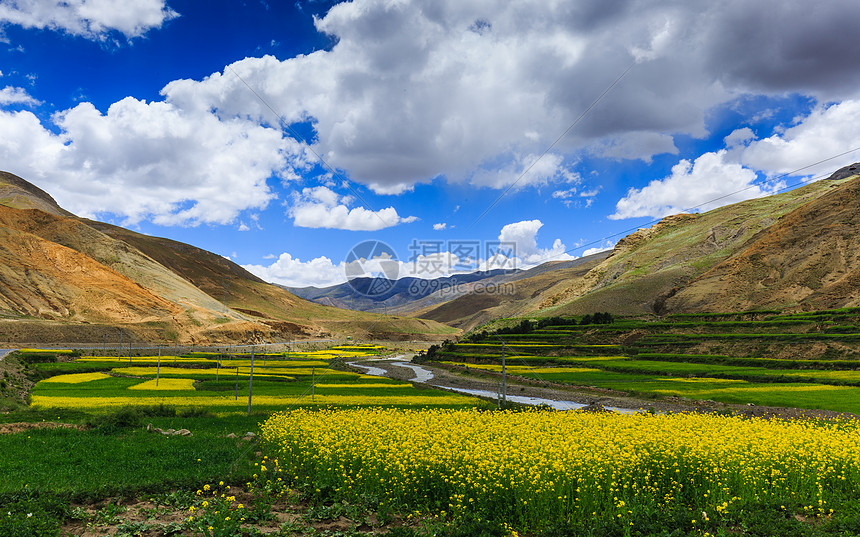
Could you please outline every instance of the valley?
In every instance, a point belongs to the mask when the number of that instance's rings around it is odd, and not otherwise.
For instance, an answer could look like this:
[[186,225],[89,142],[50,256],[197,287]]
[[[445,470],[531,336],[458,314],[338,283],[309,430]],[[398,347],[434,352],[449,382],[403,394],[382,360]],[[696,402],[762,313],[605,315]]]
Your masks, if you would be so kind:
[[[653,526],[655,535],[803,534],[823,537],[855,525],[860,467],[848,445],[860,438],[860,303],[853,282],[858,272],[855,235],[859,179],[853,174],[697,215],[676,215],[622,239],[611,251],[513,272],[481,273],[424,285],[429,292],[411,295],[412,282],[402,282],[378,300],[349,296],[349,285],[316,291],[301,298],[248,272],[228,259],[186,244],[71,215],[26,181],[5,174],[0,215],[0,346],[16,350],[0,358],[0,448],[8,455],[2,463],[0,535],[165,535],[460,536],[621,535],[626,528]],[[795,457],[811,445],[817,459]],[[444,282],[457,293],[432,291]]]

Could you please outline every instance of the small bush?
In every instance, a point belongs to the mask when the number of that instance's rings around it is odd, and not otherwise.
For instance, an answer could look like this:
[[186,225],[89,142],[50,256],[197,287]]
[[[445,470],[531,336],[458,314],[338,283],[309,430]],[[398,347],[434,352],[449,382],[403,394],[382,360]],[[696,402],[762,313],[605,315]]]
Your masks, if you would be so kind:
[[203,407],[190,407],[181,410],[178,412],[178,416],[184,418],[213,418],[217,415],[207,409]]
[[173,417],[177,416],[177,410],[175,406],[160,403],[159,405],[137,407],[136,412],[143,417]]
[[112,434],[120,430],[133,428],[141,426],[142,417],[138,410],[130,407],[127,407],[120,410],[106,414],[92,417],[86,421],[86,426],[89,428],[105,434]]

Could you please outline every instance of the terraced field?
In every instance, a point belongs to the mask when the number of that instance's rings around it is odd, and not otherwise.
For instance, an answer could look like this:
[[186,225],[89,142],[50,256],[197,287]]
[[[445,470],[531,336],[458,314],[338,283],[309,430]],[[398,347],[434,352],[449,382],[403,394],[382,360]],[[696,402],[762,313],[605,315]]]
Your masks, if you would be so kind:
[[468,368],[472,374],[498,376],[501,372],[503,351],[506,363],[506,374],[540,382],[605,388],[648,397],[672,396],[729,403],[842,411],[860,414],[860,307],[795,314],[784,314],[772,311],[670,316],[658,321],[623,319],[607,324],[579,324],[579,318],[555,319],[552,324],[514,320],[497,326],[497,330],[476,332],[458,343],[451,343],[428,351],[427,359],[444,366]]
[[[198,408],[221,415],[247,412],[250,392],[253,412],[270,412],[305,406],[339,407],[382,405],[400,407],[457,407],[475,405],[475,399],[432,389],[416,389],[411,384],[332,368],[332,360],[366,357],[379,353],[380,348],[343,346],[324,351],[256,355],[252,369],[251,355],[223,355],[212,353],[193,353],[181,356],[143,356],[119,360],[102,357],[80,357],[73,361],[34,364],[47,378],[37,383],[31,394],[31,405],[35,410],[72,409],[90,412],[105,412],[125,407],[150,407],[164,405],[179,408]],[[30,350],[29,355],[38,355],[44,351]]]

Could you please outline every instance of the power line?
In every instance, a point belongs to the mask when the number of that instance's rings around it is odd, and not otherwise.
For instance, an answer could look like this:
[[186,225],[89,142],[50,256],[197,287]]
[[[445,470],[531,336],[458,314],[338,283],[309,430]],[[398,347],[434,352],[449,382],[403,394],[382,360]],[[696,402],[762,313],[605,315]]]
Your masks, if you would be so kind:
[[493,201],[490,205],[467,229],[471,229],[479,221],[505,196],[525,177],[534,166],[558,144],[606,95],[618,84],[633,67],[637,63],[634,61],[588,106],[566,130],[560,135],[556,139],[541,155],[530,164],[509,187]]
[[[644,227],[648,227],[660,222],[663,218],[657,218],[645,223],[641,224],[584,244],[581,244],[565,251],[545,258],[541,263],[545,263],[563,255],[568,254],[579,249],[601,244],[608,240],[621,235],[626,235]],[[849,150],[829,157],[796,169],[773,177],[764,181],[763,184],[770,183],[786,177],[794,175],[801,171],[835,159],[851,153],[860,150],[860,146]],[[715,202],[722,200],[759,186],[763,183],[755,183],[731,193],[720,196],[683,210],[682,213],[691,213],[696,210]],[[779,189],[778,192],[785,192],[795,187],[819,180],[832,174],[835,170],[814,176],[813,181],[802,181],[790,184]]]
[[389,227],[389,222],[386,222],[361,195],[351,185],[349,181],[345,178],[316,151],[308,141],[287,122],[283,118],[265,98],[261,95],[243,78],[229,65],[227,67],[254,95],[268,110],[278,118],[278,124],[288,130],[297,140],[301,141],[308,150],[315,155],[318,160],[336,177],[341,180],[342,184],[347,187],[358,200],[381,221],[384,227]]

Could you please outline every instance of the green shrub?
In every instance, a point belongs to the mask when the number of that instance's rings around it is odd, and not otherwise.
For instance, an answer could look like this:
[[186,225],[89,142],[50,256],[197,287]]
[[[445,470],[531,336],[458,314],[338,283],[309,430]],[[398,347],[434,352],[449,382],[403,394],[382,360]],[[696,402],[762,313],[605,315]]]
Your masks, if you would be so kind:
[[142,416],[138,409],[126,407],[119,410],[101,415],[94,416],[86,421],[86,426],[104,434],[112,434],[124,429],[128,429],[141,426],[142,420]]

